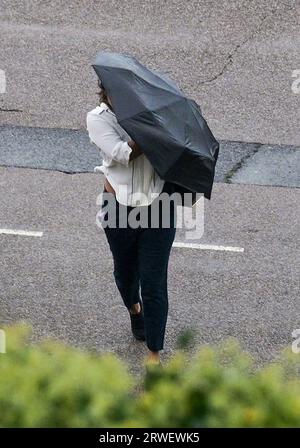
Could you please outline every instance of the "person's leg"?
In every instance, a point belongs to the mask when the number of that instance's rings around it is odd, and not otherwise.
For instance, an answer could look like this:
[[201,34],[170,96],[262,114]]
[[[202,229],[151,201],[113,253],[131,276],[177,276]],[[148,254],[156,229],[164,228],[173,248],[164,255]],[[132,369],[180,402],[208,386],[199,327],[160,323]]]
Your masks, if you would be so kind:
[[[114,278],[119,291],[125,305],[130,311],[138,310],[140,307],[139,282],[137,256],[138,256],[137,245],[137,233],[136,229],[129,228],[109,227],[104,227],[104,231],[113,256],[114,268]],[[116,200],[117,214],[117,220],[120,214],[120,206]],[[122,206],[122,213],[128,213]]]
[[130,310],[134,304],[136,304],[140,301],[139,290],[139,281],[137,259],[137,244],[135,232],[128,232],[127,229],[119,228],[112,229],[111,227],[104,229],[113,257],[114,267],[113,275],[114,274],[115,281],[121,296],[126,307]]
[[176,226],[174,223],[174,216],[171,216],[171,228],[146,228],[141,231],[138,241],[138,258],[142,300],[144,309],[145,333],[147,346],[151,352],[158,352],[163,349],[166,324],[168,312],[168,294],[167,285],[169,256],[175,236],[176,230]]

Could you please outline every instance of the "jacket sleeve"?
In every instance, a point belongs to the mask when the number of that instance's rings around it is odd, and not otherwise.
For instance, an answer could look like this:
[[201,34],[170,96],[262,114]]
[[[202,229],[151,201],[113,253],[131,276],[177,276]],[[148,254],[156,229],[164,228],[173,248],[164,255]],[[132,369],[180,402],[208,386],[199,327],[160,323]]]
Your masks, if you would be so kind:
[[110,158],[128,167],[130,154],[132,152],[132,148],[128,144],[127,142],[122,139],[112,126],[104,120],[100,119],[97,117],[87,114],[87,129],[89,136],[90,140],[94,143]]

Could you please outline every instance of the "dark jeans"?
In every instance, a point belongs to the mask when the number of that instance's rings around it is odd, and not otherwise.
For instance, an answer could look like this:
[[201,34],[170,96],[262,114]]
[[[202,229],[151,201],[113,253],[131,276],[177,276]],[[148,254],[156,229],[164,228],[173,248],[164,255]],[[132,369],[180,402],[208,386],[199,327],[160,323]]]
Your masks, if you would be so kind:
[[[168,228],[163,228],[161,220],[158,228],[129,227],[121,228],[103,227],[114,259],[114,278],[119,291],[125,305],[128,309],[142,299],[144,311],[146,344],[151,351],[158,351],[163,349],[164,340],[168,311],[168,293],[167,284],[169,256],[176,231],[176,208],[173,204],[170,208],[170,224]],[[122,212],[127,214],[136,207],[124,206],[114,199],[117,209],[117,216]],[[168,183],[166,183],[162,192],[168,192]],[[150,216],[152,202],[147,208]]]

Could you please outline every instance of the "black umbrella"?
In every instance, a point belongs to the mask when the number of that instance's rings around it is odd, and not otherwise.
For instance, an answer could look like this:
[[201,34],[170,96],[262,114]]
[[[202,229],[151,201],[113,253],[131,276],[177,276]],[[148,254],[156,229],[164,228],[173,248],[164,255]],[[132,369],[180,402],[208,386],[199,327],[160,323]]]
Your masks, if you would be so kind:
[[205,198],[210,199],[214,176],[215,168],[219,150],[219,145],[201,114],[200,108],[194,100],[187,98],[184,94],[169,77],[162,73],[145,67],[132,55],[107,52],[102,52],[97,55],[93,66],[112,102],[113,108],[118,122],[141,148],[154,168],[162,179],[174,184],[175,191],[184,192],[204,193]]

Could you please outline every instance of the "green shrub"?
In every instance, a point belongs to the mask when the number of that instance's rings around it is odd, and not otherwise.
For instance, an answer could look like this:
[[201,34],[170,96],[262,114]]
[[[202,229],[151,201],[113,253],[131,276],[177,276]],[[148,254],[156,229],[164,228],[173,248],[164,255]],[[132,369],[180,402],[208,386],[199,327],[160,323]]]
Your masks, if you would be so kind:
[[90,354],[53,342],[46,342],[33,347],[25,344],[30,333],[28,328],[20,326],[16,328],[7,329],[7,353],[0,358],[0,427],[84,427],[117,426],[124,421],[131,405],[130,395],[133,385],[133,381],[126,368],[115,356],[108,354],[100,357],[95,354]]
[[255,372],[250,357],[242,353],[238,345],[232,341],[218,348],[202,348],[189,364],[184,354],[177,354],[163,370],[150,373],[146,379],[146,391],[139,397],[136,414],[143,416],[143,424],[152,427],[287,427],[300,427],[300,381],[296,377],[296,367],[293,363],[294,359],[285,356],[285,363],[280,365],[272,365]]
[[128,372],[128,367],[112,354],[98,355],[84,352],[58,343],[46,341],[33,346],[28,343],[29,329],[23,326],[7,328],[7,354],[0,354],[0,427],[191,427],[300,427],[300,383],[297,373],[298,355],[283,355],[282,361],[255,371],[251,357],[242,353],[238,345],[232,341],[217,348],[201,348],[193,357],[180,349],[163,368],[149,368],[142,378],[135,378]]

